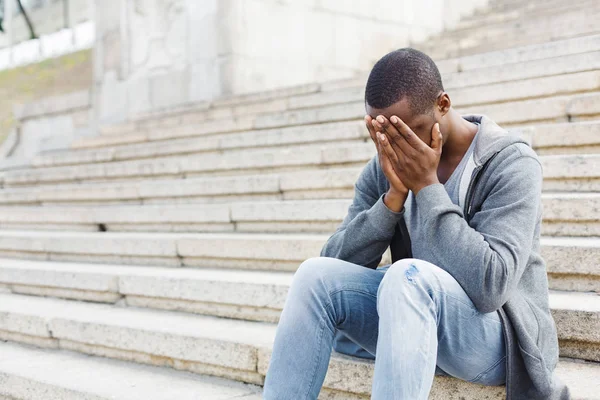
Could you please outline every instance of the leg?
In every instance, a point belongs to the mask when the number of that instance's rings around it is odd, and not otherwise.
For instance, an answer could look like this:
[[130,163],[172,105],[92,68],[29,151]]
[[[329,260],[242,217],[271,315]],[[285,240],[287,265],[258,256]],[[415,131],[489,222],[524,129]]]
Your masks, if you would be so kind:
[[379,318],[379,335],[377,344],[372,396],[374,400],[401,399],[428,399],[437,365],[448,374],[469,381],[489,385],[499,385],[505,382],[505,356],[504,337],[501,323],[497,312],[483,314],[478,311],[457,281],[446,271],[426,261],[414,259],[404,259],[392,264],[379,285],[377,307]]
[[[341,260],[327,257],[314,257],[303,262],[296,272],[282,311],[276,333],[271,359],[264,383],[263,398],[267,400],[281,400],[292,399],[297,400],[316,399],[321,389],[329,364],[334,337],[337,335],[339,349],[352,353],[375,354],[378,334],[377,289],[385,273]],[[343,331],[345,336],[339,335],[339,331]]]

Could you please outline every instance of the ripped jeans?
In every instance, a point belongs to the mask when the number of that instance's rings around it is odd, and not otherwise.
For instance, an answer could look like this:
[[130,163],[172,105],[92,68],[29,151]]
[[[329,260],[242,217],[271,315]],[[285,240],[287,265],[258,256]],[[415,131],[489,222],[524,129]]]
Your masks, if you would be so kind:
[[505,346],[503,328],[497,312],[480,313],[459,284],[448,272],[426,261],[415,259],[405,259],[373,269],[330,257],[314,257],[304,261],[296,271],[278,323],[272,354],[264,384],[263,398],[267,400],[294,400],[317,399],[327,373],[332,349],[340,353],[375,360],[371,398],[377,400],[424,400],[428,398],[435,375],[450,375],[460,379],[485,385],[501,385],[505,383]]

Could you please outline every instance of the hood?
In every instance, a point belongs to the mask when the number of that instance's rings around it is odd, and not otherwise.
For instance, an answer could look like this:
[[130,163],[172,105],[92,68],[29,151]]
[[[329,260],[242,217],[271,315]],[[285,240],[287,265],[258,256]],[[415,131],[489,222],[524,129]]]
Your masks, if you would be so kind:
[[512,144],[517,143],[524,143],[528,145],[530,144],[521,137],[511,133],[497,125],[494,121],[485,115],[477,114],[468,114],[461,117],[468,121],[480,124],[479,132],[476,137],[476,142],[473,152],[473,156],[476,166],[480,166],[486,163],[493,155]]

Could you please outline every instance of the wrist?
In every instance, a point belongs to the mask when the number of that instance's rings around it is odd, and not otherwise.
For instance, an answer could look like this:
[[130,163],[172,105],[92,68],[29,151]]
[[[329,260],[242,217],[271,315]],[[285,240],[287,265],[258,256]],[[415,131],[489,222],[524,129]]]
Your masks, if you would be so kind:
[[383,198],[383,201],[387,208],[396,213],[400,212],[404,206],[404,204],[408,195],[408,191],[406,192],[399,192],[393,189],[389,189],[385,194]]
[[414,196],[416,196],[422,189],[431,185],[440,183],[436,176],[436,179],[432,179],[425,181],[421,182],[412,189]]

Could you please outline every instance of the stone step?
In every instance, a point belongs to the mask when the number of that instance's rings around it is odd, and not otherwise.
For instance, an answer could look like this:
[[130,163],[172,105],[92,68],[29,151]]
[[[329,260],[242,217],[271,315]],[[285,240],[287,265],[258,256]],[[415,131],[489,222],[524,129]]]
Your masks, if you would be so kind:
[[436,64],[442,74],[471,71],[483,68],[487,68],[520,63],[545,59],[552,59],[558,57],[592,52],[600,50],[600,35],[587,35],[581,37],[559,40],[496,51],[490,51],[472,55],[442,60],[436,60]]
[[[246,114],[258,112],[277,112],[285,108],[285,98],[332,89],[340,86],[334,82],[328,83],[304,85],[264,92],[220,98],[210,103],[204,102],[184,107],[178,107],[168,110],[160,110],[152,113],[140,114],[131,122],[111,127],[103,128],[104,133],[113,137],[116,142],[121,134],[157,126],[163,128],[181,124],[187,124],[192,121],[198,122],[198,115],[204,115],[200,120],[216,118],[238,119]],[[519,61],[537,60],[541,57],[546,58],[595,50],[599,50],[597,45],[598,35],[592,35],[588,37],[582,37],[546,43],[494,52],[489,52],[471,57],[464,57],[453,60],[446,60],[440,61],[440,69],[445,72],[465,71],[470,69]],[[220,129],[224,131],[237,128],[241,121],[232,124],[225,121],[218,124]],[[362,76],[356,84],[363,85],[366,77]],[[122,141],[130,138],[120,138]]]
[[[544,0],[529,0],[525,2],[521,0],[494,0],[489,2],[486,6],[475,10],[473,14],[476,16],[480,14],[488,14],[490,11],[495,13],[512,9],[516,8],[520,8],[529,9],[533,7],[541,6],[543,7],[546,5],[551,6],[557,4],[561,4],[556,0],[542,1]],[[577,5],[581,3],[581,0],[576,0],[572,5]]]
[[[121,309],[110,306],[71,301],[6,294],[0,296],[0,331],[5,340],[34,344],[39,347],[58,348],[145,364],[152,364],[254,384],[262,385],[268,368],[276,326],[268,323],[254,322],[142,309]],[[320,398],[348,398],[334,396],[355,395],[351,398],[368,398],[371,389],[374,363],[372,359],[359,358],[345,355],[332,350],[328,368]],[[598,399],[597,384],[600,371],[596,363],[561,359],[557,368],[562,379],[571,387],[575,398]],[[437,400],[458,394],[465,399],[502,399],[504,387],[479,386],[448,377],[436,377],[431,396]]]
[[519,1],[508,8],[497,9],[493,7],[488,7],[484,8],[479,12],[464,16],[448,33],[452,33],[464,31],[465,32],[474,27],[483,25],[494,27],[498,25],[506,24],[507,22],[536,20],[540,17],[547,17],[555,15],[559,16],[564,13],[583,8],[593,10],[598,3],[594,0],[585,0],[574,3],[567,3],[561,1],[539,4]]
[[[600,66],[600,49],[597,45],[598,39],[593,38],[573,43],[569,46],[561,42],[552,47],[546,43],[537,50],[524,48],[528,56],[521,56],[519,52],[506,55],[491,52],[491,60],[507,58],[515,63],[507,65],[497,65],[494,61],[490,61],[490,66],[469,71],[444,73],[444,85],[451,95],[454,90],[475,86],[558,75],[597,70]],[[119,134],[106,135],[90,138],[84,138],[72,144],[74,148],[88,148],[194,136],[200,136],[267,128],[256,115],[246,114],[239,116],[232,114],[226,108],[212,114],[206,114],[206,110],[190,111],[182,116],[170,117],[168,115],[124,125],[123,130],[118,126],[112,128]],[[345,95],[348,91],[356,98],[360,97],[366,80],[364,76],[346,85],[349,89],[339,94],[335,91],[324,91],[322,95],[316,91],[294,97],[272,100],[280,105],[269,110],[263,103],[262,113],[267,116],[280,114],[285,111],[292,112],[295,108],[304,106],[307,98],[311,100],[313,96],[340,98],[347,102]],[[340,110],[323,110],[320,120],[315,114],[317,124],[340,119],[336,114],[330,121],[325,117],[329,113],[340,114],[344,107]],[[364,103],[358,100],[351,106],[357,110],[354,118],[361,118],[364,114]],[[497,89],[490,92],[482,90],[480,96],[489,97],[486,101],[498,96]],[[552,58],[552,62],[548,62],[549,49],[554,49],[564,55]],[[463,63],[477,64],[476,60],[467,59],[454,66],[454,70],[460,69]],[[288,124],[310,124],[299,116],[297,121],[291,120]],[[536,85],[534,89],[542,94],[547,91],[551,93],[553,89],[545,89]],[[511,98],[511,91],[503,90],[504,98]],[[586,50],[592,48],[596,51],[572,54],[582,50]],[[585,85],[585,81],[580,81],[579,86]],[[281,128],[287,125],[274,125]],[[350,119],[352,116],[341,119]],[[452,63],[451,59],[446,64]],[[593,80],[589,84],[594,85]]]
[[[544,178],[543,189],[546,191],[578,191],[583,192],[600,191],[600,155],[590,154],[583,154],[581,155],[555,155],[541,156],[540,159],[544,172]],[[586,172],[585,168],[592,168]]]
[[550,305],[557,329],[561,356],[591,360],[600,361],[600,347],[597,343],[600,339],[600,297],[598,294],[582,293],[578,293],[563,291],[550,291]]
[[[152,180],[117,180],[106,183],[93,183],[13,188],[6,188],[0,191],[0,205],[47,205],[54,204],[73,205],[77,204],[98,205],[123,204],[161,204],[212,203],[238,201],[279,200],[333,198],[352,198],[354,194],[354,185],[365,164],[371,158],[367,156],[354,167],[316,169],[306,168],[295,171],[197,178]],[[600,154],[574,155],[549,155],[540,157],[544,171],[544,190],[550,192],[600,192]],[[341,156],[331,154],[339,160]],[[367,155],[368,149],[363,149]]]
[[420,49],[434,59],[444,59],[461,57],[474,55],[486,52],[499,51],[530,45],[540,45],[557,40],[563,40],[592,35],[596,35],[600,32],[591,20],[588,24],[577,27],[568,31],[554,35],[547,33],[538,35],[534,33],[527,36],[518,36],[504,42],[499,37],[496,40],[490,39],[490,43],[481,42],[480,44],[473,46],[467,46],[463,47],[453,46],[444,47],[442,51],[437,48],[430,49],[424,48]]
[[[556,96],[561,94],[578,93],[598,90],[600,85],[600,71],[587,71],[585,72],[532,78],[511,82],[493,83],[472,87],[461,87],[448,89],[454,107],[458,108],[473,105],[493,104],[525,99]],[[358,87],[329,92],[323,92],[290,98],[290,108],[298,109],[333,105],[341,103],[358,102],[364,100],[364,87]]]
[[582,36],[598,34],[599,30],[595,23],[600,13],[596,10],[590,10],[584,14],[573,14],[569,17],[559,18],[555,17],[541,20],[536,23],[523,23],[519,21],[506,23],[502,26],[492,27],[488,29],[479,26],[471,29],[467,32],[450,33],[432,39],[422,45],[417,47],[435,59],[451,58],[480,53],[488,51],[506,49],[521,46],[571,38]]
[[572,291],[594,291],[600,293],[600,267],[598,263],[600,259],[600,240],[592,238],[548,237],[542,238],[542,248],[541,253],[546,262],[549,282],[549,287],[553,289]]
[[523,137],[527,138],[538,155],[581,154],[600,153],[600,121],[595,121],[587,121],[560,123],[545,124],[523,127],[517,127],[513,129],[519,132]]
[[[550,58],[535,59],[503,65],[492,65],[469,70],[451,73],[444,76],[444,88],[449,91],[452,88],[484,85],[494,83],[509,82],[519,80],[579,72],[597,70],[600,64],[600,51],[594,51],[563,55]],[[529,50],[524,47],[524,51]]]
[[43,400],[57,399],[66,400],[196,400],[200,394],[205,400],[258,400],[262,398],[262,388],[257,385],[247,384],[213,376],[196,374],[182,371],[87,355],[67,350],[53,350],[9,342],[0,342],[0,379],[3,383],[0,387],[0,399]]
[[63,182],[106,181],[122,178],[131,179],[148,178],[209,176],[239,173],[247,174],[301,169],[306,168],[323,168],[344,165],[356,165],[370,159],[376,152],[373,142],[340,141],[335,144],[314,143],[275,148],[240,150],[236,149],[223,152],[204,153],[201,158],[196,155],[171,156],[148,159],[115,162],[82,164],[76,168],[68,166],[6,171],[4,175],[4,188],[27,185],[48,184]]
[[[521,80],[596,70],[600,68],[600,52],[598,46],[598,35],[584,37],[554,42],[549,42],[503,50],[484,52],[470,56],[463,56],[438,62],[446,72],[442,77],[445,90],[452,94],[452,90],[505,82],[511,82]],[[337,90],[364,86],[368,75],[363,75],[355,79],[329,83]],[[463,62],[466,67],[463,71]],[[555,57],[551,54],[556,52]]]
[[86,149],[71,150],[43,153],[33,158],[31,164],[35,167],[44,167],[102,162],[119,161],[185,154],[204,154],[212,152],[221,153],[225,151],[233,151],[243,149],[262,149],[274,147],[315,143],[332,143],[371,140],[363,119],[353,121],[259,130],[203,136],[199,141],[197,137],[187,138],[176,138],[160,141],[150,141],[137,144],[115,145],[109,136],[105,142],[96,141],[97,147]]
[[9,294],[0,294],[0,336],[2,340],[16,341],[48,348],[58,348],[142,363],[168,366],[179,369],[257,384],[263,384],[263,377],[257,369],[260,348],[269,348],[272,344],[276,326],[270,323],[227,319],[215,317],[144,309],[125,308],[85,302]]
[[[117,304],[121,307],[137,307],[175,311],[235,319],[278,323],[293,276],[292,272],[286,272],[207,269],[179,269],[155,267],[82,264],[32,261],[28,260],[0,259],[0,284],[7,293],[21,294]],[[557,324],[562,356],[596,361],[600,361],[600,295],[593,293],[584,293],[550,290],[550,305]]]
[[500,125],[507,127],[518,125],[530,125],[544,123],[573,121],[598,119],[600,115],[598,112],[599,106],[594,103],[600,96],[597,92],[574,95],[563,95],[541,98],[494,104],[488,104],[480,106],[469,106],[458,108],[458,111],[464,114],[478,113],[490,116],[493,119]]
[[[344,218],[352,202],[352,198],[336,199],[256,201],[248,202],[238,201],[214,204],[95,206],[62,206],[26,207],[20,206],[0,207],[0,228],[14,230],[60,230],[87,231],[198,232],[210,232],[319,233],[333,232]],[[600,236],[600,193],[547,193],[542,196],[544,221],[541,234],[548,236]]]
[[[216,136],[207,136],[200,140],[196,138],[184,138],[153,142],[115,146],[109,141],[104,144],[108,146],[89,149],[59,151],[41,154],[33,158],[31,165],[36,168],[132,160],[190,154],[222,154],[226,151],[233,151],[243,149],[257,149],[278,148],[285,146],[319,143],[326,144],[360,142],[372,142],[362,119],[354,121],[321,124],[224,134]],[[526,137],[532,144],[538,154],[593,153],[600,153],[600,121],[587,121],[583,122],[544,124],[540,125],[508,128],[508,130]],[[600,76],[600,72],[593,72],[594,76]]]
[[177,311],[229,318],[277,323],[293,278],[293,272],[277,271],[250,271],[241,269],[191,268],[174,268],[139,266],[105,265],[10,259],[0,259],[0,286],[2,292],[116,304],[123,307],[139,307]]
[[[62,166],[4,171],[2,181],[4,189],[40,185],[54,185],[58,183],[90,183],[146,179],[209,177],[239,174],[252,175],[291,171],[301,171],[308,173],[313,170],[345,166],[364,166],[377,152],[370,137],[368,141],[342,140],[335,143],[314,143],[271,148],[247,149],[238,149],[221,152],[207,152],[200,157],[196,155],[176,155],[146,159],[111,162],[82,164],[75,168],[71,166]],[[580,155],[549,155],[540,157],[543,163],[553,167],[560,166],[576,158],[578,164],[584,159],[593,164],[597,163],[599,154],[582,154]],[[539,103],[539,118],[547,117],[560,102],[564,108],[566,100],[561,97],[554,101],[528,100],[531,104]],[[483,107],[498,114],[509,114],[509,108],[499,105]],[[595,171],[588,171],[583,176],[592,178],[598,175]],[[529,132],[535,135],[535,129]],[[585,109],[584,104],[579,109]]]
[[[167,267],[177,267],[181,266],[281,271],[295,271],[300,263],[308,258],[319,255],[323,246],[331,234],[271,233],[141,233],[46,231],[0,231],[0,257],[39,260],[162,266]],[[542,255],[546,261],[551,287],[559,290],[600,291],[600,269],[598,263],[600,256],[600,238],[543,237],[541,241]],[[380,265],[392,262],[389,247],[382,257]]]
[[[304,85],[273,91],[253,93],[239,96],[233,96],[217,99],[211,103],[203,103],[190,107],[163,112],[156,112],[146,115],[140,115],[134,122],[106,128],[107,134],[120,134],[125,131],[131,131],[140,128],[149,128],[157,125],[157,121],[169,114],[174,114],[172,118],[164,118],[166,127],[191,121],[181,116],[196,112],[208,112],[208,117],[226,117],[231,118],[257,111],[265,112],[270,111],[281,111],[283,102],[278,100],[291,97],[331,90],[338,86],[335,82],[319,84]],[[537,44],[494,52],[488,52],[470,57],[461,57],[454,60],[445,60],[437,61],[442,72],[454,72],[489,66],[528,61],[600,50],[598,42],[600,35],[590,35],[588,36]],[[248,107],[249,103],[253,105],[254,109],[239,108],[227,111],[222,108],[237,106]],[[357,86],[364,85],[367,76],[363,76]]]
[[[593,97],[597,92],[590,94],[575,94],[554,96],[531,100],[519,100],[498,104],[484,105],[480,107],[468,106],[457,107],[458,112],[471,113],[475,109],[482,113],[486,113],[498,123],[502,125],[511,125],[527,123],[538,121],[565,121],[570,117],[577,117],[579,109],[571,109],[571,103],[576,102],[581,98]],[[253,121],[253,129],[264,129],[344,121],[363,118],[365,113],[363,100],[354,102],[265,114]],[[180,132],[177,128],[166,131],[149,132],[152,136],[148,140],[162,140],[187,135],[191,128],[186,127]],[[585,57],[596,57],[600,65],[600,52],[596,53],[586,53]],[[502,72],[505,76],[498,78],[503,82],[512,69],[504,68]],[[455,73],[454,80],[466,79],[466,75]],[[207,127],[203,134],[217,134],[225,131],[210,131]],[[593,68],[591,64],[586,62],[586,69]],[[549,69],[559,68],[554,63]],[[477,76],[473,76],[473,81],[478,80]],[[570,68],[575,69],[574,64],[570,64]],[[475,75],[479,75],[481,70],[477,70]],[[249,129],[241,126],[240,130]],[[542,67],[548,69],[547,63]],[[199,135],[196,131],[193,135]]]
[[596,193],[582,194],[571,193],[553,194],[542,194],[543,213],[542,234],[546,236],[593,236],[600,237],[600,194]]
[[227,117],[236,119],[252,113],[272,111],[277,111],[282,103],[280,100],[293,96],[316,92],[321,90],[322,85],[317,83],[310,83],[270,90],[237,95],[230,95],[219,97],[211,101],[203,101],[186,105],[177,105],[170,107],[132,115],[129,122],[102,126],[99,132],[104,135],[119,135],[132,132],[139,128],[146,128],[154,126],[166,127],[198,120],[198,115],[208,115],[221,118]]
[[[183,122],[191,122],[181,116],[194,112],[212,110],[216,116],[222,116],[232,117],[246,114],[248,110],[240,109],[230,111],[216,110],[227,107],[252,104],[260,110],[276,107],[272,102],[284,98],[332,90],[348,86],[347,82],[355,82],[351,80],[346,79],[339,81],[335,81],[318,84],[302,85],[274,90],[219,98],[210,103],[205,102],[185,107],[178,107],[168,110],[161,110],[151,113],[141,114],[132,122],[104,128],[106,134],[118,135],[124,132],[130,132],[138,128],[147,128],[158,125],[163,120],[166,126],[176,125]],[[475,55],[436,61],[442,72],[457,72],[480,68],[548,58],[600,50],[600,35],[588,35],[588,36],[566,39],[491,52],[485,52]],[[362,76],[359,82],[353,84],[359,86],[364,84],[367,76]],[[265,107],[265,102],[270,105]],[[172,114],[171,118],[167,117]]]
[[461,29],[452,29],[427,40],[427,45],[433,48],[441,48],[445,45],[456,45],[456,41],[469,40],[479,43],[483,43],[483,38],[492,41],[498,41],[503,31],[506,38],[517,38],[520,34],[539,35],[545,35],[552,38],[562,35],[570,35],[574,32],[580,33],[579,29],[582,25],[589,26],[589,22],[596,18],[600,12],[600,8],[596,1],[588,0],[579,9],[569,4],[563,4],[562,7],[548,12],[529,12],[521,15],[519,19],[493,24],[476,24],[470,27]]

